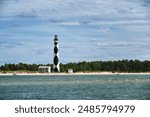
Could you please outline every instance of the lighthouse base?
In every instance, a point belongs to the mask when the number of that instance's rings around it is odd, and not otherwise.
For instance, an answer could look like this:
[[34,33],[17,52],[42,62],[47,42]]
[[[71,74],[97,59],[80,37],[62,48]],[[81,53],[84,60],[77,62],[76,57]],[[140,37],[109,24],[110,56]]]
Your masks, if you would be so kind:
[[59,70],[56,66],[53,70],[53,72],[59,72]]

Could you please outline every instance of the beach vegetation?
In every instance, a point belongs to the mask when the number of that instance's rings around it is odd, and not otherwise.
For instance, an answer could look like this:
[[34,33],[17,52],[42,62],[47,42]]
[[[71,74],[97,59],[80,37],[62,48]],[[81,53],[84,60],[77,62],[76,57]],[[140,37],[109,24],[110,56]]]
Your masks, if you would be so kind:
[[[60,63],[60,68],[61,72],[68,72],[68,69],[72,69],[75,72],[113,72],[111,73],[120,72],[126,72],[128,73],[133,72],[131,73],[140,72],[150,72],[150,61],[146,60],[145,61],[135,60],[119,60],[117,61],[96,61],[86,62],[86,61],[75,63],[75,62],[64,64]],[[38,72],[38,67],[45,64],[29,64],[24,63],[12,64],[8,63],[10,64],[5,64],[0,66],[0,68],[1,72],[14,71],[31,72]],[[52,64],[46,64],[47,65],[52,67]]]

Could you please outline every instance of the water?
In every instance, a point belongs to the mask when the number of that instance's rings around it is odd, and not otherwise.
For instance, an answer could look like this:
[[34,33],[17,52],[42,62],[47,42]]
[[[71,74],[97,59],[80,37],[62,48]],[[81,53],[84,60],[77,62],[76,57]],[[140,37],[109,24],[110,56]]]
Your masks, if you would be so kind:
[[150,75],[75,75],[70,75],[66,76],[0,76],[0,99],[3,100],[3,99],[8,100],[15,100],[20,99],[18,100],[27,99],[32,100],[34,99],[39,100],[43,99],[44,100],[57,100],[66,99],[64,100],[70,99],[77,100],[81,99],[88,100],[113,100],[111,99],[118,100],[125,100],[123,99],[130,100],[137,100],[135,99],[142,100],[150,100]]

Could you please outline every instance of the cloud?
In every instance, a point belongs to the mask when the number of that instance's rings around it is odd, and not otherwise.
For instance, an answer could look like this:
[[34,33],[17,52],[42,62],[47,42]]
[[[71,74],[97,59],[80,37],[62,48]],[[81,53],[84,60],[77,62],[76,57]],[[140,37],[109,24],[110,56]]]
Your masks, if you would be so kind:
[[25,45],[25,42],[20,42],[16,43],[16,45],[22,46]]
[[0,0],[0,9],[2,9],[3,5],[6,0]]
[[112,29],[109,27],[103,27],[98,30],[98,31],[102,33],[105,33],[110,31]]
[[149,33],[150,29],[150,24],[148,25],[136,25],[132,26],[134,25],[130,26],[126,26],[125,29],[129,31],[136,32],[142,32],[140,33],[145,32]]
[[11,34],[9,33],[4,32],[0,31],[0,36],[3,37],[7,36],[11,36]]
[[129,48],[136,48],[140,47],[141,48],[142,46],[143,49],[148,47],[148,50],[150,45],[146,40],[144,41],[141,40],[137,41],[139,40],[136,41],[132,40],[134,41],[131,40],[130,42],[126,41],[116,41],[118,40],[114,41],[100,41],[96,40],[92,42],[93,44],[99,47],[104,48],[115,48],[115,47],[119,48],[117,47],[122,48],[122,47]]
[[148,0],[140,0],[143,2],[143,6],[145,6],[149,8],[150,4],[150,1]]
[[[149,10],[147,6],[143,5],[149,1],[145,0],[91,0],[87,1],[83,0],[35,0],[4,0],[0,2],[1,6],[0,13],[1,18],[0,19],[0,47],[3,48],[3,55],[9,54],[14,56],[21,55],[20,58],[17,58],[17,61],[21,60],[37,62],[37,61],[44,62],[53,56],[53,35],[58,34],[60,41],[60,52],[62,62],[66,61],[93,60],[105,59],[134,58],[139,54],[147,55],[150,46],[149,37],[150,35],[149,30],[150,23],[149,16]],[[25,52],[22,55],[21,51]]]
[[[123,1],[117,0],[100,0],[102,1],[94,0],[87,1],[79,0],[76,1],[72,0],[67,0],[64,2],[61,1],[63,0],[36,0],[36,2],[32,0],[20,0],[18,1],[12,0],[10,1],[6,1],[4,5],[6,5],[5,6],[2,11],[2,14],[0,15],[7,16],[14,16],[23,17],[38,18],[36,17],[43,18],[51,18],[69,20],[67,19],[75,20],[80,19],[81,22],[86,23],[88,22],[83,21],[88,18],[89,19],[90,17],[90,20],[99,20],[102,18],[109,18],[114,19],[114,17],[119,18],[132,18],[136,17],[141,18],[147,15],[147,12],[145,12],[145,8],[141,6],[137,3],[134,3],[134,4],[128,0],[121,0]],[[105,9],[108,8],[110,9]]]
[[[98,21],[85,21],[87,20],[79,21],[81,20],[74,21],[70,21],[60,20],[54,19],[52,20],[48,20],[52,23],[54,23],[60,25],[68,26],[72,26],[87,25],[98,25],[96,26],[101,25],[129,25],[133,24],[131,25],[146,24],[150,24],[150,21],[147,19],[143,19],[145,20],[141,19],[137,20],[139,19],[125,19],[121,20],[123,19],[117,20],[119,19],[114,20]],[[102,32],[106,32],[110,30],[110,28],[108,27],[102,27],[104,28],[100,28],[99,31]]]
[[6,41],[0,41],[0,48],[2,49],[6,49],[10,48],[8,49],[12,48],[16,48],[21,46],[21,47],[25,45],[25,43],[23,42],[18,42],[8,41],[10,42]]
[[38,17],[37,13],[33,8],[32,11],[30,13],[22,12],[17,15],[17,17],[26,18],[37,18]]
[[68,26],[79,26],[80,24],[80,22],[62,22],[59,24],[63,25]]
[[32,50],[35,54],[41,56],[39,55],[43,55],[47,54],[48,50],[49,52],[49,48],[45,47],[33,47]]
[[133,24],[148,24],[146,23],[150,24],[149,20],[131,20],[128,19],[124,20],[120,20],[110,21],[106,21],[94,22],[95,24],[102,25],[118,25],[116,24],[120,25]]
[[2,5],[5,0],[1,0],[0,3],[0,7]]
[[8,49],[13,48],[16,46],[13,44],[9,43],[5,41],[0,41],[0,48],[3,49],[4,49],[8,48],[6,49],[10,48]]
[[113,47],[111,46],[116,47],[121,47],[128,46],[130,45],[126,42],[98,42],[94,43],[98,46],[103,47]]

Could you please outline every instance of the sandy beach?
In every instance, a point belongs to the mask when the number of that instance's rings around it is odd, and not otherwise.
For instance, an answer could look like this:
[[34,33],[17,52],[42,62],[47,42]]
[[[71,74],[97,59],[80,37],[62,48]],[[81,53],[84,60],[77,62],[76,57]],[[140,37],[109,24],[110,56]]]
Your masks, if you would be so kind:
[[115,72],[117,73],[107,72],[89,72],[85,73],[81,72],[71,73],[19,73],[21,72],[17,73],[17,71],[14,75],[14,73],[1,73],[0,71],[0,76],[7,76],[18,75],[22,76],[20,75],[24,76],[22,75],[36,75],[34,76],[39,75],[150,75],[150,73],[149,72],[143,73],[119,73]]

